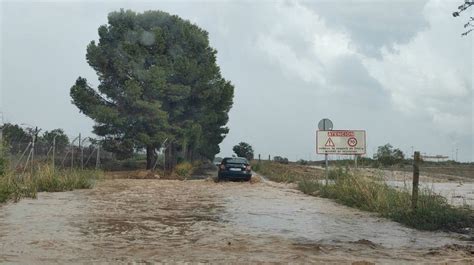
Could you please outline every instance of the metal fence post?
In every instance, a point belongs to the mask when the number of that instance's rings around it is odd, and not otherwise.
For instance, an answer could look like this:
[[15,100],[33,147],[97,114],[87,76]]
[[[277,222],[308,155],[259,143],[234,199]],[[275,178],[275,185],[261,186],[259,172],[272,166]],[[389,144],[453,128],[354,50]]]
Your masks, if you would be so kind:
[[55,156],[56,140],[56,136],[58,135],[55,135],[53,139],[53,143],[52,158],[52,167],[53,173],[54,175],[55,167]]
[[415,152],[414,153],[413,172],[412,195],[412,209],[415,211],[417,208],[418,193],[419,179],[419,169],[420,157],[420,153],[421,152],[417,151]]
[[71,145],[71,171],[73,167],[73,163],[74,151],[74,146],[72,142]]
[[34,159],[35,149],[36,133],[33,135],[31,154],[31,174],[33,177],[34,173]]

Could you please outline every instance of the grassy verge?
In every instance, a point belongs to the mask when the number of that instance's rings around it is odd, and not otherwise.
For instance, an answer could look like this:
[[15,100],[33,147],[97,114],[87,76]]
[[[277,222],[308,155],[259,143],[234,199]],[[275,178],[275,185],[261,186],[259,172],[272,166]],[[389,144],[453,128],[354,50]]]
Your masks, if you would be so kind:
[[[378,213],[380,216],[385,217],[414,228],[425,230],[444,230],[460,232],[466,231],[465,228],[474,228],[474,215],[472,210],[469,206],[461,207],[456,207],[448,204],[445,198],[428,189],[420,189],[418,202],[416,211],[411,209],[411,192],[408,190],[400,190],[390,187],[383,182],[359,175],[355,175],[344,170],[340,169],[331,172],[330,176],[334,181],[327,185],[315,178],[309,178],[297,173],[298,170],[293,170],[288,166],[283,172],[277,173],[277,180],[284,180],[284,176],[291,176],[285,181],[297,183],[300,190],[307,194],[333,199],[337,202],[345,205],[367,211]],[[264,165],[263,168],[266,169],[261,172],[259,167],[253,169],[262,174],[272,179],[272,172],[267,169],[270,165]],[[273,170],[278,170],[278,164],[276,167],[272,166]]]
[[21,177],[17,176],[11,172],[7,172],[2,176],[0,176],[0,203],[11,200],[16,201],[24,197],[35,198],[37,193],[42,191],[51,192],[67,191],[75,189],[85,189],[92,188],[96,179],[101,178],[103,174],[101,171],[91,170],[52,170],[52,168],[46,165],[41,165],[34,174]]
[[323,171],[305,166],[284,164],[276,163],[265,161],[258,162],[254,161],[252,164],[252,169],[256,172],[260,174],[273,181],[278,182],[296,183],[304,179],[311,179],[318,178],[323,176]]

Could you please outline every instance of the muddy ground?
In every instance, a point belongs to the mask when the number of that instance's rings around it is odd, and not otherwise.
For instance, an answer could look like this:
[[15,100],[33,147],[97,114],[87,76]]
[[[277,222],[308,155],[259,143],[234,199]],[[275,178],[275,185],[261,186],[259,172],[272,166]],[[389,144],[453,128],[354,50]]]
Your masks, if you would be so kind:
[[307,196],[295,190],[293,186],[265,181],[256,178],[252,183],[232,182],[216,183],[211,180],[190,180],[186,181],[143,179],[119,179],[99,181],[94,189],[55,193],[40,193],[38,199],[24,199],[19,202],[0,206],[0,263],[10,264],[131,263],[165,262],[176,263],[188,262],[235,263],[318,263],[349,264],[360,261],[391,264],[410,263],[443,263],[474,264],[474,242],[462,240],[462,235],[440,232],[423,232],[408,228],[374,215],[337,204],[327,199]]

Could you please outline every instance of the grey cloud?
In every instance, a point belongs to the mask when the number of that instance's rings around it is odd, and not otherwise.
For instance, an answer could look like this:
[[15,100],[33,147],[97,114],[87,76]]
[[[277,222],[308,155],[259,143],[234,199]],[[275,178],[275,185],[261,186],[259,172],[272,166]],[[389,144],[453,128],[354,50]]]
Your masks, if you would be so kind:
[[[275,2],[216,2],[198,3],[176,2],[112,2],[88,3],[2,3],[2,71],[1,75],[2,109],[10,121],[20,123],[24,122],[37,125],[47,129],[62,127],[70,134],[90,133],[92,122],[84,116],[70,103],[69,88],[78,76],[85,76],[93,86],[97,86],[97,77],[85,60],[85,50],[88,43],[97,37],[97,27],[106,23],[107,13],[122,8],[138,11],[157,9],[176,14],[190,20],[208,31],[211,44],[218,52],[217,57],[223,76],[236,86],[235,97],[229,123],[230,133],[221,145],[222,155],[231,155],[233,145],[244,140],[254,145],[254,149],[265,158],[268,154],[287,156],[290,160],[316,158],[314,149],[316,128],[318,120],[325,117],[331,118],[338,129],[367,129],[369,156],[377,146],[389,142],[406,152],[413,145],[425,152],[449,154],[454,145],[460,148],[459,156],[464,160],[472,159],[472,137],[441,134],[426,114],[414,115],[401,113],[394,107],[386,89],[361,64],[361,56],[351,52],[330,58],[324,66],[324,77],[328,83],[306,82],[297,75],[289,74],[284,64],[276,63],[258,44],[259,37],[265,36],[292,49],[298,58],[319,59],[311,50],[313,45],[294,27],[293,31],[283,30],[283,34],[273,34],[275,25],[282,22],[281,14],[275,13]],[[395,43],[406,43],[427,26],[421,11],[424,1],[356,2],[311,1],[305,4],[325,21],[329,33],[347,33],[349,43],[356,46],[356,52],[368,57],[379,56],[380,46],[390,47]],[[286,11],[294,3],[290,2],[281,10]]]
[[369,56],[380,57],[380,48],[384,46],[390,47],[395,43],[406,43],[411,39],[421,30],[427,28],[428,25],[421,13],[427,0],[399,1],[305,1],[304,3],[323,17],[327,21],[330,26],[347,31],[355,42],[359,51]]

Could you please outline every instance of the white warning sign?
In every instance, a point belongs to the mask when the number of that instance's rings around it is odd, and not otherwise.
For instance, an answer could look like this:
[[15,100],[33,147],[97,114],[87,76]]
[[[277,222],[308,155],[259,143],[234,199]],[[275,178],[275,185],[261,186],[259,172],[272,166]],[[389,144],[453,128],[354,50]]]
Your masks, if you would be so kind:
[[329,131],[317,131],[316,148],[318,154],[327,154],[350,155],[361,155],[366,153],[366,132],[363,130],[333,130]]

